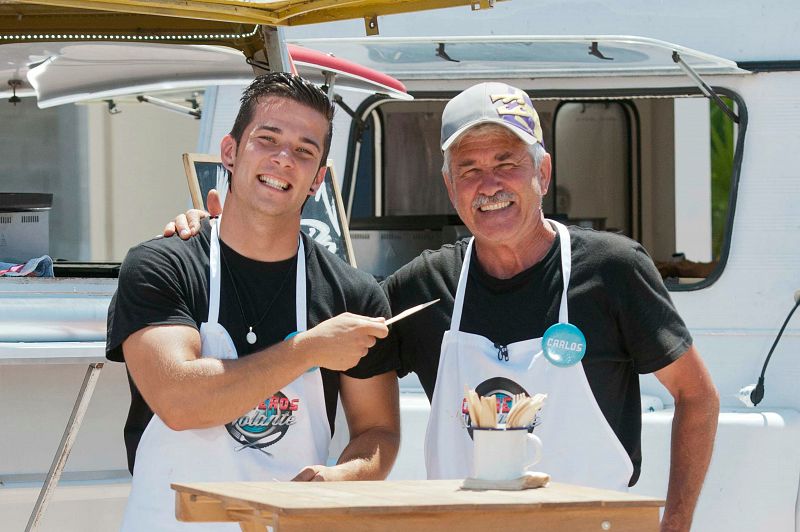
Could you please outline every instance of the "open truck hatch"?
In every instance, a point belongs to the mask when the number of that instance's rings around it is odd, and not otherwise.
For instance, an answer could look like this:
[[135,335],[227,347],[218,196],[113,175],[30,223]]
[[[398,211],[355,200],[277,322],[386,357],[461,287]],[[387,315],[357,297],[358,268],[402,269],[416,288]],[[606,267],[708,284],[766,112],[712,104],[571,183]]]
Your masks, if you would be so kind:
[[295,42],[304,46],[325,51],[404,80],[425,79],[469,79],[482,80],[499,76],[509,79],[551,77],[676,75],[682,72],[672,59],[673,52],[678,52],[687,64],[699,74],[742,74],[747,72],[732,61],[659,40],[632,36],[488,36],[477,38],[473,37],[369,38],[337,39],[302,39]]
[[[119,72],[119,64],[134,67],[139,78],[147,71],[145,88],[154,90],[207,85],[210,80],[223,84],[252,79],[252,70],[239,55],[200,45],[240,50],[257,69],[270,66],[280,69],[284,58],[272,53],[285,50],[280,27],[363,18],[367,35],[378,34],[378,16],[459,6],[483,9],[492,7],[496,0],[429,0],[349,0],[345,3],[326,0],[261,0],[244,2],[237,0],[185,1],[63,0],[10,0],[0,2],[0,54],[1,97],[31,96],[34,86],[26,78],[30,69],[34,69],[34,81],[46,106],[72,102],[80,98],[111,97],[122,83],[132,84],[136,74],[126,72],[113,86],[80,68],[93,66],[86,58],[98,52],[105,68]],[[296,58],[298,73],[313,79],[322,76],[316,67],[321,64],[337,75],[336,60],[319,58],[322,54],[307,52],[304,58]],[[148,56],[148,46],[157,43],[169,45],[175,57],[166,60],[163,55]],[[354,87],[372,90],[375,84],[353,79]],[[396,95],[405,91],[389,84],[377,92],[396,90]],[[67,77],[62,83],[47,80],[53,70],[56,78]],[[17,43],[33,43],[39,47],[17,47]],[[109,49],[83,47],[93,45],[108,46],[113,43]],[[132,44],[127,48],[116,48],[120,43]],[[188,60],[195,70],[184,63]]]
[[[22,82],[16,96],[36,96],[40,108],[93,100],[109,99],[145,93],[184,93],[214,85],[245,85],[253,79],[253,70],[240,51],[221,46],[118,42],[39,42],[10,44],[0,47],[0,74],[7,79],[18,79]],[[402,99],[409,98],[402,83],[393,78],[341,59],[332,57],[316,50],[290,45],[289,53],[299,74],[317,84],[326,83],[326,77],[334,73],[336,87],[379,93]]]

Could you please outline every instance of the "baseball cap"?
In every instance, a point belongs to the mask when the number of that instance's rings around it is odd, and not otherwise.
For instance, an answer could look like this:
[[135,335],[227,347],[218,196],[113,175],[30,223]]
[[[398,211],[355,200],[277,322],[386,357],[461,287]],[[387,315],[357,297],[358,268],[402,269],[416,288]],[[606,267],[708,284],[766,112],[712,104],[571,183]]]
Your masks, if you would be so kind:
[[544,144],[538,115],[529,97],[524,91],[506,84],[497,82],[486,82],[468,88],[449,101],[443,112],[441,134],[441,150],[446,151],[458,137],[474,126],[485,123],[495,123],[506,127],[529,145],[537,143]]

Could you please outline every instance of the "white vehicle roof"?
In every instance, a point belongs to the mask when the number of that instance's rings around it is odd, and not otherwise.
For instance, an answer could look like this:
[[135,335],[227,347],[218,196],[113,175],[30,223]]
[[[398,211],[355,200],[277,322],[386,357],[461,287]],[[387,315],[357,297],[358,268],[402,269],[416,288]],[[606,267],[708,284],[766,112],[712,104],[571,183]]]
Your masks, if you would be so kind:
[[304,39],[293,41],[302,46],[324,51],[404,80],[419,79],[485,79],[502,74],[503,78],[671,75],[681,74],[681,69],[673,60],[673,53],[678,52],[683,60],[699,74],[740,74],[747,73],[733,61],[663,41],[643,37],[610,35],[606,36],[505,36],[386,38],[381,37],[330,39]]

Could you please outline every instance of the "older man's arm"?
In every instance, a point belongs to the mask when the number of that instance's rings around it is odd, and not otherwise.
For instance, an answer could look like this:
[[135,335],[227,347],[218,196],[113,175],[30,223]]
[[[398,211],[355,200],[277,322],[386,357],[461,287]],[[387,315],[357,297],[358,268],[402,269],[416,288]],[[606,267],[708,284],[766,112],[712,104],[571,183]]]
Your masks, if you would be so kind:
[[674,397],[675,411],[672,428],[670,473],[665,511],[661,525],[661,532],[686,532],[690,530],[693,514],[711,457],[717,427],[719,410],[719,399],[717,391],[705,366],[696,349],[692,346],[676,361],[654,374]]
[[339,458],[336,466],[312,465],[305,468],[295,477],[295,481],[352,480],[383,480],[388,475],[397,456],[400,440],[399,396],[397,379],[395,370],[365,379],[357,379],[341,374],[340,387],[341,398],[347,419],[350,435],[350,441]]

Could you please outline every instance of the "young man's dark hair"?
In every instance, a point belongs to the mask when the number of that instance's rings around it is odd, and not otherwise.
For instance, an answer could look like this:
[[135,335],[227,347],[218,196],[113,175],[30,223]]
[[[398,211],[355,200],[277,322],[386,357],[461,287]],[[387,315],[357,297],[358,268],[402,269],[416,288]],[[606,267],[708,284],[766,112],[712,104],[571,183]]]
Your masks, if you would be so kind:
[[[252,119],[255,107],[263,98],[270,97],[286,98],[307,106],[321,113],[329,122],[328,134],[324,144],[320,161],[320,168],[326,164],[332,136],[334,108],[326,94],[316,86],[299,76],[282,72],[271,72],[256,77],[252,83],[242,92],[240,108],[230,133],[238,145],[242,138],[245,129]],[[232,186],[231,172],[228,170],[229,187]]]

